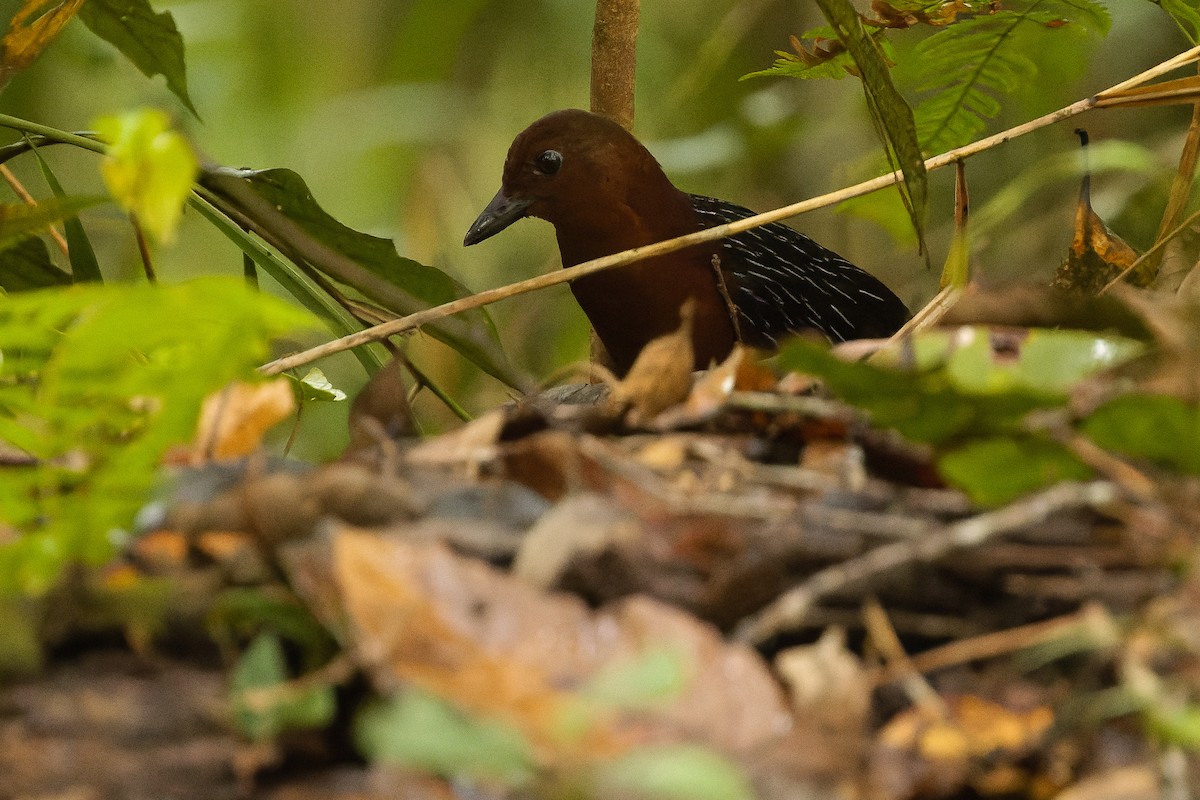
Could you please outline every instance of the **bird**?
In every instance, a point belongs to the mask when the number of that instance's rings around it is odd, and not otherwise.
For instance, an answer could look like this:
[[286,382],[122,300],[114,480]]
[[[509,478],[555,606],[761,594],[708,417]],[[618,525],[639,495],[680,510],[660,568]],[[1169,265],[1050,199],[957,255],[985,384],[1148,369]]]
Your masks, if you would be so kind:
[[[773,222],[732,236],[572,280],[569,286],[609,356],[615,373],[624,376],[645,344],[680,328],[680,308],[692,297],[693,368],[699,370],[725,358],[737,342],[772,350],[789,334],[815,330],[833,342],[890,336],[911,316],[903,302],[877,278],[787,225]],[[608,117],[577,109],[566,109],[543,115],[515,137],[504,161],[501,187],[467,231],[463,246],[478,244],[527,216],[552,223],[564,267],[752,216],[753,212],[741,205],[676,189],[652,154],[633,134]]]

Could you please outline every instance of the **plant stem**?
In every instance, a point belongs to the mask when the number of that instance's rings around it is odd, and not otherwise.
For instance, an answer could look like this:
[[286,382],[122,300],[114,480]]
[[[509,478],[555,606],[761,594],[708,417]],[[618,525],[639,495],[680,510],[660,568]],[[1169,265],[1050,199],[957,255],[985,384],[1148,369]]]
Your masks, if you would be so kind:
[[73,145],[84,149],[103,154],[108,149],[104,143],[83,136],[36,123],[6,114],[0,114],[0,126],[32,134],[40,135],[51,141]]

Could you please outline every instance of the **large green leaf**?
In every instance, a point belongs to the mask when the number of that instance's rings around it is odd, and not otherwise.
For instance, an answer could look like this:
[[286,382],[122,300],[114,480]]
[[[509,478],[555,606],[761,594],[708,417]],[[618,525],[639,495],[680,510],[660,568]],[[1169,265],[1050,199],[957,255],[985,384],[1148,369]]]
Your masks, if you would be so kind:
[[[319,727],[330,723],[336,711],[336,702],[332,685],[311,686],[301,691],[268,691],[273,688],[279,690],[289,679],[286,658],[279,637],[271,633],[261,633],[254,640],[240,659],[233,672],[232,678],[234,718],[240,730],[253,741],[266,741],[272,739],[285,730]],[[255,702],[256,697],[270,697],[273,702]]]
[[1026,429],[1026,417],[1035,409],[1066,408],[1068,388],[1087,375],[1117,365],[1143,351],[1141,345],[1131,340],[1076,331],[1033,330],[1017,344],[1006,341],[1002,347],[994,347],[987,328],[920,333],[902,354],[916,368],[902,369],[838,359],[822,344],[800,340],[786,345],[779,356],[781,366],[820,377],[836,395],[868,412],[875,424],[894,428],[910,438],[935,445],[938,470],[946,481],[967,491],[974,501],[986,505],[1005,503],[1025,493],[1058,481],[1088,478],[1092,471],[1061,444]]
[[[405,315],[452,300],[464,293],[463,288],[441,271],[398,255],[393,241],[358,232],[340,223],[317,203],[302,178],[288,169],[275,169],[256,171],[215,168],[202,171],[201,183],[224,212],[244,220],[244,224],[297,264],[305,265],[357,291],[394,314]],[[526,389],[527,379],[513,371],[500,348],[498,336],[487,314],[479,308],[432,324],[424,329],[508,385]]]
[[[426,305],[437,305],[455,299],[458,293],[454,281],[443,272],[399,255],[392,240],[359,232],[343,224],[329,214],[318,204],[301,176],[287,168],[240,172],[239,176],[277,210],[322,244],[351,259],[380,277],[402,287],[418,301]],[[401,313],[411,313],[420,307],[415,303],[411,308],[393,309]],[[368,285],[359,288],[366,293],[371,289]]]
[[[72,279],[77,282],[102,282],[102,276],[94,250],[78,215],[65,218],[63,222],[68,249],[68,256],[72,270]],[[37,149],[33,147],[32,151],[46,181],[55,197],[63,201],[68,196],[53,171]]]
[[78,16],[93,32],[113,45],[147,77],[163,74],[169,88],[193,114],[197,114],[188,93],[183,42],[170,12],[155,13],[148,0],[88,0],[80,9]]
[[1013,366],[993,361],[987,335],[978,335],[968,344],[951,344],[944,336],[916,337],[917,371],[894,369],[863,362],[847,362],[835,356],[821,343],[799,340],[785,346],[779,357],[781,367],[821,377],[836,395],[868,412],[876,424],[894,428],[914,440],[939,444],[976,436],[984,437],[1015,430],[1027,414],[1034,409],[1063,406],[1066,398],[1057,385],[1031,385],[1016,374]]

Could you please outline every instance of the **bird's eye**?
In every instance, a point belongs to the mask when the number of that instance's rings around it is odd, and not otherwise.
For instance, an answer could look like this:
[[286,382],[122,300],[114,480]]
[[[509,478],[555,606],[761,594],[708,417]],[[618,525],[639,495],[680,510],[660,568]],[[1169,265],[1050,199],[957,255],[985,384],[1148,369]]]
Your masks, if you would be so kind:
[[561,153],[555,150],[551,149],[541,152],[534,160],[534,165],[536,170],[543,175],[552,175],[558,172],[561,167],[563,160]]

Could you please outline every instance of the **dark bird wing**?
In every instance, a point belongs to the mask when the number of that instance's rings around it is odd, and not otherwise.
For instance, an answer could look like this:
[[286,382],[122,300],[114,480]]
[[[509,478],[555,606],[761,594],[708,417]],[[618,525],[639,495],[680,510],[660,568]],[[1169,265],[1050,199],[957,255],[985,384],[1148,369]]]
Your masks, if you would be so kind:
[[[817,329],[833,341],[890,336],[909,319],[909,311],[896,295],[878,279],[785,224],[773,223],[722,239],[721,264],[732,300],[739,312],[739,324],[743,339],[751,345],[775,347],[786,333]],[[690,195],[702,228],[708,228],[754,215],[749,209],[721,200],[698,195]]]

